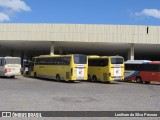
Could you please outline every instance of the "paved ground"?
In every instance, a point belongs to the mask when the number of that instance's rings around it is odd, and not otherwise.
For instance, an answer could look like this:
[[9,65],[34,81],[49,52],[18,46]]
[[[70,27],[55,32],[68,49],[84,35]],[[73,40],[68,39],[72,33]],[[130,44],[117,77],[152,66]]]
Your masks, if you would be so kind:
[[51,80],[27,78],[20,76],[15,79],[5,78],[0,78],[0,111],[58,111],[68,111],[66,110],[73,111],[97,111],[144,111],[142,110],[149,111],[160,111],[160,83],[151,83],[150,85],[142,84],[131,83],[121,82],[115,82],[111,84],[98,83],[82,82],[71,83],[63,82],[58,82]]

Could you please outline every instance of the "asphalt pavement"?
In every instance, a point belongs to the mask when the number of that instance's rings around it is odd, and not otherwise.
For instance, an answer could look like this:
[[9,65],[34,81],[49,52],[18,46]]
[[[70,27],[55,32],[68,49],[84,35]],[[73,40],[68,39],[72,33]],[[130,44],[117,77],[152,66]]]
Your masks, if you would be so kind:
[[73,83],[63,82],[58,82],[53,80],[29,78],[21,76],[19,76],[14,79],[12,78],[8,78],[0,77],[0,111],[160,111],[160,83],[142,84],[123,82],[101,83],[93,83],[89,82],[79,81]]

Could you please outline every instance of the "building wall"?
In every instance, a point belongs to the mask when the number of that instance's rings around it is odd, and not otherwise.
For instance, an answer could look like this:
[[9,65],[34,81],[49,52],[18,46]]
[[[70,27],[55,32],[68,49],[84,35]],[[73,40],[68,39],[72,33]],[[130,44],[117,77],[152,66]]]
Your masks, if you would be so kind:
[[[86,42],[97,42],[118,43],[136,43],[155,44],[160,44],[160,27],[156,26],[142,26],[126,25],[102,25],[82,24],[0,24],[0,40],[27,41],[65,41]],[[148,27],[148,34],[147,31],[147,27]]]

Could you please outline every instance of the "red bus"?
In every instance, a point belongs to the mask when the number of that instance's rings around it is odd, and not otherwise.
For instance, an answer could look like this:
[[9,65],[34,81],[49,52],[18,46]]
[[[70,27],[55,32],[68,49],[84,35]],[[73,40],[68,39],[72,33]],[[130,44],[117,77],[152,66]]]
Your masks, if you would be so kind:
[[128,81],[132,81],[132,80],[138,83],[144,83],[148,84],[152,81],[155,81],[160,82],[160,61],[157,61],[153,62],[155,61],[141,60],[130,60],[126,62],[125,63],[125,78],[124,80]]

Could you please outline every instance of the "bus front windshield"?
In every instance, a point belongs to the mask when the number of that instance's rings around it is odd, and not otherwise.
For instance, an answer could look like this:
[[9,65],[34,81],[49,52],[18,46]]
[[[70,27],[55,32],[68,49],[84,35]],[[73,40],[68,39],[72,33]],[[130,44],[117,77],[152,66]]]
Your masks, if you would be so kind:
[[87,56],[85,55],[74,55],[74,63],[77,64],[86,64],[87,62]]
[[123,64],[124,63],[123,58],[111,58],[111,64]]

